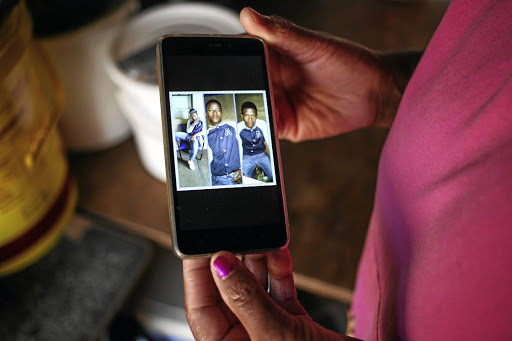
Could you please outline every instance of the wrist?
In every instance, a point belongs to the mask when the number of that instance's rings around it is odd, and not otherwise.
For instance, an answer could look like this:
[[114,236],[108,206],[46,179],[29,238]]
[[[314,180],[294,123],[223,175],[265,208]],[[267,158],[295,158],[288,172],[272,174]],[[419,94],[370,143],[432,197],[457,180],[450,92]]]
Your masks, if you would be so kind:
[[402,96],[411,77],[422,55],[422,51],[412,51],[384,52],[377,53],[381,64],[382,74],[382,84],[377,96],[377,112],[374,125],[384,127],[390,127],[393,121],[399,106]]

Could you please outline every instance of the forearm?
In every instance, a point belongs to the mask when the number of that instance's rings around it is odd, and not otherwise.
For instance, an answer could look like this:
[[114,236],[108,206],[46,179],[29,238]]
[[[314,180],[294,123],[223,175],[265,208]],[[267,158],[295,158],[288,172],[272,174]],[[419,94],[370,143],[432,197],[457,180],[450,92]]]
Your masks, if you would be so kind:
[[391,51],[381,52],[379,56],[384,68],[387,72],[389,80],[388,84],[386,85],[387,89],[383,94],[379,100],[379,114],[374,125],[390,127],[394,119],[403,94],[410,79],[415,69],[423,54],[423,50],[405,50],[403,51]]
[[195,128],[196,122],[190,119],[187,122],[187,127],[186,129],[187,133],[192,134]]

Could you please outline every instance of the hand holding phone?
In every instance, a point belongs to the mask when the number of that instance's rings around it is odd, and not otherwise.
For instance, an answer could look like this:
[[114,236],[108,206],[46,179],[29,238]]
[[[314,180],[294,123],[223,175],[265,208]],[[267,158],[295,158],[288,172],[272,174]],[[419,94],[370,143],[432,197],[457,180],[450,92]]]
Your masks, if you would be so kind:
[[[264,42],[258,38],[246,36],[206,36],[168,35],[159,39],[158,50],[159,82],[161,91],[162,117],[165,143],[170,216],[174,251],[181,258],[212,254],[220,250],[227,250],[238,253],[250,253],[283,248],[288,244],[289,236],[276,127],[267,62],[267,52]],[[188,134],[196,134],[196,138],[184,142],[184,125]]]

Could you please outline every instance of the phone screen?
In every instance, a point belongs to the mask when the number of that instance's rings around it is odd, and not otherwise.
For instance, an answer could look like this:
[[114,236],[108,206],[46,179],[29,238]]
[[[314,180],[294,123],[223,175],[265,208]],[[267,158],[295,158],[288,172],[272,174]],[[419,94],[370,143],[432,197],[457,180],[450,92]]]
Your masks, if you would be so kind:
[[185,37],[175,36],[162,39],[160,56],[163,73],[161,80],[164,111],[167,166],[175,230],[179,251],[184,254],[204,254],[223,249],[241,251],[277,248],[286,245],[288,238],[287,220],[272,107],[264,46],[260,39],[228,37]]

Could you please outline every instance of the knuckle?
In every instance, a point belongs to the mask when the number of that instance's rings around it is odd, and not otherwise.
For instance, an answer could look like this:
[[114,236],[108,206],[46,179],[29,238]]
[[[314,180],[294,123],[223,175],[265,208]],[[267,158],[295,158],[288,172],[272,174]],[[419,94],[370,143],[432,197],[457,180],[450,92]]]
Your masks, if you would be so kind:
[[300,319],[294,319],[292,326],[289,331],[285,337],[286,340],[313,340],[317,339],[311,331],[310,325],[310,321],[305,320],[298,318]]
[[191,308],[187,306],[185,306],[185,315],[189,323],[189,324],[193,324],[195,317],[195,312],[196,310]]
[[285,33],[291,29],[295,26],[293,23],[286,19],[279,16],[271,15],[273,16],[270,16],[269,24],[273,29],[274,30],[281,33]]
[[288,316],[284,316],[274,325],[268,326],[266,331],[266,335],[267,339],[272,340],[286,341],[307,340],[319,340],[319,338],[314,338],[306,322],[298,318],[289,318]]
[[237,280],[228,288],[227,292],[228,296],[232,303],[239,307],[245,307],[249,306],[257,294],[257,288],[254,282],[252,281]]
[[200,320],[194,315],[194,312],[189,309],[186,308],[185,311],[186,317],[191,330],[196,340],[206,340],[205,336],[204,338],[204,333],[202,329],[202,324]]
[[215,333],[212,333],[210,326],[206,323],[204,317],[201,313],[201,308],[192,308],[185,306],[185,314],[191,331],[194,337],[194,340],[199,341],[210,341],[208,340],[216,341],[216,337]]

